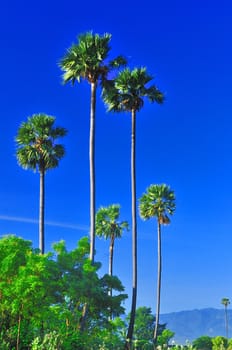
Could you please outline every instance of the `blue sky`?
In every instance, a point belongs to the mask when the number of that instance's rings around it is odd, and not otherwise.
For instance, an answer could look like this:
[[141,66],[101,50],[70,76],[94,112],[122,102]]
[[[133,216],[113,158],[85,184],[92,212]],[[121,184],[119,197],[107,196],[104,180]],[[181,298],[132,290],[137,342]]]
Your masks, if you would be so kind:
[[[208,307],[221,308],[220,302],[222,297],[232,298],[231,260],[232,232],[231,214],[232,202],[232,166],[231,117],[232,113],[231,92],[232,69],[231,33],[232,8],[228,1],[167,1],[160,2],[146,0],[139,4],[132,1],[119,1],[115,3],[90,1],[80,4],[76,1],[12,1],[2,3],[0,15],[1,63],[1,103],[0,160],[2,167],[0,189],[0,234],[13,233],[33,241],[33,246],[38,247],[38,211],[39,175],[18,167],[15,155],[15,137],[20,123],[32,114],[42,112],[55,116],[58,124],[70,130],[63,142],[67,152],[58,169],[46,173],[46,248],[50,251],[52,242],[64,239],[69,249],[74,248],[79,238],[88,234],[89,220],[89,172],[88,149],[89,125],[89,86],[84,83],[74,87],[61,85],[61,72],[57,63],[79,34],[90,30],[102,34],[107,31],[112,34],[112,47],[111,58],[121,53],[127,56],[131,67],[146,66],[151,74],[155,76],[154,83],[165,93],[166,101],[161,107],[147,103],[137,117],[137,194],[139,198],[151,183],[168,183],[176,193],[177,209],[170,226],[164,228],[162,233],[163,265],[161,312],[165,312]],[[121,218],[130,221],[130,115],[108,115],[98,93],[96,131],[96,196],[97,206],[121,203]],[[156,220],[144,222],[138,218],[138,253],[139,273],[138,306],[155,306],[156,271]],[[115,271],[131,296],[131,233],[129,232],[115,246]],[[102,272],[107,271],[108,243],[97,239],[96,246],[97,252],[96,259],[103,262]],[[130,309],[130,298],[125,305]]]

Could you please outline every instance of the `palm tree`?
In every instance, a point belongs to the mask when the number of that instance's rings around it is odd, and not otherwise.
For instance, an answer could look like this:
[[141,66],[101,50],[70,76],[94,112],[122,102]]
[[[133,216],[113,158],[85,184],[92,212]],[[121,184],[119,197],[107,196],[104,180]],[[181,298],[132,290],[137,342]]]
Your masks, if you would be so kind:
[[63,76],[63,82],[66,83],[71,82],[73,86],[75,82],[80,82],[84,80],[90,84],[91,88],[90,115],[89,155],[90,173],[90,259],[92,263],[94,262],[95,242],[95,122],[96,100],[96,92],[98,84],[104,84],[104,82],[107,78],[109,72],[118,67],[125,65],[126,61],[124,57],[119,56],[113,60],[106,62],[110,51],[110,45],[111,35],[107,33],[102,36],[98,34],[94,34],[90,32],[78,35],[78,42],[74,44],[68,49],[66,54],[61,60],[59,64],[64,73]]
[[[121,238],[124,230],[129,230],[129,225],[127,221],[119,221],[120,211],[120,205],[113,204],[106,207],[102,207],[97,211],[96,216],[96,232],[97,236],[102,237],[110,240],[109,251],[109,275],[112,276],[113,274],[113,264],[114,248],[115,238]],[[112,296],[112,287],[109,291],[109,296],[113,297]],[[110,321],[112,318],[112,312],[109,319]]]
[[22,123],[19,129],[16,137],[17,147],[17,156],[18,164],[25,169],[30,169],[34,171],[38,171],[40,175],[40,189],[39,212],[39,247],[42,254],[44,254],[44,222],[45,200],[45,174],[47,170],[57,167],[61,158],[63,157],[65,153],[64,146],[56,143],[57,139],[66,135],[68,130],[60,127],[54,127],[55,117],[44,114],[34,114],[25,122]]
[[121,238],[123,231],[129,229],[129,225],[127,221],[119,221],[120,211],[120,205],[113,204],[106,207],[101,207],[96,214],[96,232],[97,236],[102,237],[106,239],[110,239],[109,256],[109,275],[112,276],[113,274],[113,262],[114,244],[116,238]]
[[225,324],[226,334],[226,338],[228,338],[228,312],[227,308],[228,310],[228,304],[229,306],[230,302],[229,298],[224,298],[221,300],[221,304],[224,305],[225,309]]
[[108,108],[108,111],[119,112],[131,112],[131,186],[132,218],[132,260],[133,265],[132,300],[129,325],[127,335],[128,342],[126,346],[127,348],[131,347],[135,319],[137,292],[137,226],[136,203],[136,153],[135,155],[136,147],[136,115],[138,111],[140,111],[144,104],[144,99],[147,97],[150,102],[156,102],[160,104],[163,102],[164,98],[163,94],[158,89],[155,85],[147,87],[153,78],[148,74],[146,68],[136,68],[132,70],[126,68],[120,72],[116,78],[109,83],[103,90],[103,98]]
[[170,224],[170,219],[168,215],[173,215],[175,208],[175,196],[174,191],[171,190],[170,187],[165,184],[159,185],[151,185],[147,189],[146,193],[143,194],[139,201],[139,208],[141,217],[146,220],[156,216],[158,225],[157,229],[158,237],[157,241],[158,243],[158,262],[157,285],[157,291],[156,314],[156,321],[153,340],[155,345],[157,338],[157,334],[159,321],[160,307],[161,278],[162,265],[161,242],[161,224]]

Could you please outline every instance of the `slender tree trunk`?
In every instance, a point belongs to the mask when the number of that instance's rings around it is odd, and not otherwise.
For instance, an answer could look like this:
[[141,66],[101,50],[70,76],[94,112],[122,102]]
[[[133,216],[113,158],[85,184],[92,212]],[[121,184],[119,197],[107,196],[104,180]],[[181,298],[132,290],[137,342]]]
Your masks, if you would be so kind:
[[[113,274],[113,262],[114,246],[115,239],[114,234],[111,238],[109,250],[109,275],[112,276]],[[112,315],[112,311],[110,307],[110,313],[109,320],[112,320],[113,319]],[[112,296],[112,288],[111,287],[108,294],[111,298]]]
[[226,335],[227,340],[228,338],[228,318],[227,305],[225,305],[225,323]]
[[127,334],[127,338],[128,342],[126,344],[126,349],[130,349],[131,347],[133,335],[135,318],[136,309],[137,289],[137,228],[136,195],[136,111],[132,109],[132,119],[131,142],[131,190],[132,198],[131,196],[132,202],[132,264],[133,268],[132,289],[132,302],[131,307],[130,320]]
[[44,183],[45,173],[44,169],[41,169],[40,172],[40,192],[39,211],[39,246],[41,254],[44,254],[44,207],[45,199],[44,201],[45,195],[45,187]]
[[84,331],[86,318],[87,317],[88,307],[87,303],[86,303],[83,305],[82,314],[80,318],[79,328],[82,333]]
[[[95,205],[95,117],[96,97],[96,93],[97,83],[91,83],[91,94],[90,117],[90,124],[89,147],[89,155],[90,177],[90,253],[89,257],[92,264],[94,263],[95,241],[95,210],[96,212]],[[88,311],[88,307],[87,303],[85,303],[80,321],[80,330],[83,331],[85,327],[85,323]]]
[[155,347],[155,346],[158,334],[159,317],[160,313],[160,303],[161,285],[161,279],[162,265],[161,246],[161,226],[159,218],[157,218],[158,222],[158,254],[157,252],[158,258],[158,262],[157,281],[157,291],[156,310],[156,318],[154,334],[153,339],[154,345],[154,349]]
[[20,341],[20,337],[21,323],[21,314],[19,314],[18,321],[18,326],[17,335],[16,350],[19,350]]
[[96,90],[97,86],[96,83],[91,83],[91,96],[90,119],[90,124],[89,147],[89,154],[90,176],[90,259],[92,263],[94,263],[95,241],[95,118],[96,96]]
[[114,234],[111,238],[109,250],[109,275],[112,276],[113,274],[113,262],[114,246],[115,239]]

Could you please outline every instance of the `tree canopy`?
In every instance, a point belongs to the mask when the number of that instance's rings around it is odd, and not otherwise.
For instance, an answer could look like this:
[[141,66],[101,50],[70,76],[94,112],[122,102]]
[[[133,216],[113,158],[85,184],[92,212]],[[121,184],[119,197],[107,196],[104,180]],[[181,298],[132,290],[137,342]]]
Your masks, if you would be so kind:
[[[110,311],[115,316],[120,316],[125,310],[121,304],[127,296],[124,292],[124,288],[118,278],[106,275],[99,277],[97,272],[100,267],[100,263],[92,265],[88,257],[89,245],[87,237],[81,239],[75,249],[68,252],[64,242],[54,243],[54,252],[40,255],[38,250],[33,249],[30,241],[26,241],[13,235],[0,238],[0,311],[1,315],[0,324],[1,331],[0,336],[0,341],[4,342],[11,349],[15,348],[22,349],[26,346],[30,346],[32,342],[36,337],[42,341],[46,333],[54,332],[63,343],[73,340],[73,345],[77,341],[84,341],[85,346],[80,349],[89,349],[90,341],[94,341],[102,328],[111,329],[108,319]],[[82,335],[79,330],[83,306],[87,301],[89,306],[85,331]],[[114,291],[114,296],[109,296],[108,292],[111,287]],[[87,334],[91,335],[92,339],[86,340]]]

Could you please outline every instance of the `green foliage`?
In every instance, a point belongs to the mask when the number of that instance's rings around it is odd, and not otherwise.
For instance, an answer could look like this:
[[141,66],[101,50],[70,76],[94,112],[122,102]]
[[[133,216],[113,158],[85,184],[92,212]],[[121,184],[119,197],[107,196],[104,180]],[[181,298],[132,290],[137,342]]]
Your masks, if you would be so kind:
[[143,107],[144,103],[144,98],[147,97],[150,102],[162,103],[164,98],[163,95],[155,85],[150,86],[146,85],[149,84],[153,78],[147,72],[146,68],[135,68],[131,71],[128,67],[121,71],[115,79],[107,84],[103,90],[103,97],[104,101],[108,108],[108,111],[117,112],[124,112],[139,111]]
[[[153,336],[155,324],[155,317],[152,313],[151,308],[145,307],[139,307],[136,311],[134,328],[133,339],[134,344],[135,348],[139,350],[146,349],[153,349]],[[160,335],[164,330],[165,329],[165,325],[159,325],[158,328],[158,334]],[[129,313],[126,320],[128,321],[130,319],[130,315]]]
[[[101,264],[92,265],[88,257],[89,247],[88,237],[81,239],[75,249],[68,252],[63,241],[54,245],[55,254],[41,254],[32,248],[31,243],[12,235],[0,238],[0,324],[2,344],[8,344],[5,349],[15,349],[17,341],[20,349],[28,349],[31,344],[33,350],[42,349],[48,350],[91,349],[94,341],[100,343],[99,334],[104,335],[105,342],[111,331],[112,327],[108,320],[110,308],[113,315],[118,316],[124,313],[124,308],[120,305],[127,295],[123,294],[124,288],[118,278],[107,276],[99,277],[97,272]],[[80,321],[85,303],[89,304],[85,331],[80,333]],[[109,296],[108,291],[111,287],[114,291],[114,296]]]
[[228,307],[228,304],[229,306],[230,302],[229,298],[224,297],[223,299],[222,297],[221,304],[225,306],[225,308]]
[[64,73],[63,78],[63,83],[71,82],[73,85],[76,81],[80,83],[82,79],[86,80],[90,83],[95,83],[98,81],[103,82],[107,77],[108,73],[114,69],[125,65],[127,62],[125,58],[121,56],[116,57],[113,61],[106,62],[111,48],[110,47],[111,34],[107,33],[103,35],[95,34],[91,32],[78,35],[77,43],[74,43],[67,51],[65,55],[61,60],[59,64]]
[[56,303],[58,299],[57,294],[56,282],[58,278],[58,271],[54,262],[49,255],[40,255],[37,250],[32,250],[31,243],[15,236],[7,236],[0,240],[0,311],[2,316],[0,322],[0,327],[5,333],[5,340],[10,342],[10,344],[14,344],[17,338],[22,338],[27,344],[33,336],[35,328],[42,329],[42,324],[49,320],[50,309],[50,305]]
[[43,114],[34,114],[33,116],[29,117],[27,121],[22,123],[19,129],[16,137],[17,147],[17,157],[19,165],[26,169],[29,169],[41,171],[57,167],[60,159],[64,156],[65,151],[62,145],[56,143],[57,138],[65,136],[67,132],[66,129],[59,127],[54,127],[55,119],[54,117]]
[[54,330],[53,332],[46,334],[45,335],[42,341],[40,338],[41,337],[37,337],[33,340],[31,350],[58,350],[62,349],[61,344],[60,336]]
[[124,230],[128,230],[129,229],[129,225],[127,221],[119,221],[120,211],[120,205],[119,205],[114,204],[107,207],[101,207],[98,211],[96,215],[96,234],[100,237],[105,237],[106,239],[111,238],[119,238],[121,237]]
[[[188,345],[175,345],[170,348],[173,350],[192,350],[193,348],[194,347],[190,344],[186,344]],[[162,347],[160,346],[157,348],[161,350],[165,349],[166,350],[167,348],[166,344],[165,346]]]
[[158,334],[157,340],[157,344],[163,346],[165,345],[168,346],[170,340],[174,337],[175,333],[168,329],[164,329],[162,333],[159,336]]
[[197,350],[212,350],[213,343],[212,342],[212,338],[208,336],[202,336],[194,340],[192,344],[193,344],[193,348]]
[[140,214],[143,219],[147,220],[153,217],[157,217],[159,223],[168,224],[170,221],[168,215],[173,215],[175,208],[175,196],[174,191],[171,190],[170,187],[165,184],[159,185],[150,185],[147,189],[146,193],[144,193],[140,199],[139,210],[140,208]]
[[228,345],[227,350],[232,350],[232,339],[229,339],[228,341]]
[[226,338],[222,336],[218,336],[213,338],[212,339],[212,350],[226,350],[228,345],[228,341],[227,338]]
[[134,329],[134,339],[147,341],[151,341],[152,339],[152,334],[154,329],[155,319],[154,315],[152,315],[151,310],[151,308],[143,307],[141,307],[136,310],[135,322]]

